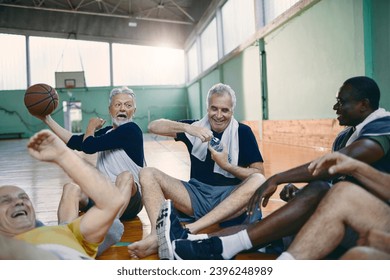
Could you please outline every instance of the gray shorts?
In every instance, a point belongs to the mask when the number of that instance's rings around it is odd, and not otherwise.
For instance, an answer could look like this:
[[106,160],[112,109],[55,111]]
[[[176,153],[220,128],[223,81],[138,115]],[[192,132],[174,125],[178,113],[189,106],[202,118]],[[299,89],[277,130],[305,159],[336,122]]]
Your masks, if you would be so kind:
[[[193,216],[189,216],[179,212],[180,220],[183,222],[192,222],[199,219],[215,208],[218,205],[225,199],[238,187],[237,185],[223,186],[214,186],[203,183],[195,179],[191,178],[189,182],[181,181],[188,192],[190,197],[193,211]],[[240,224],[246,220],[246,212],[244,214],[225,222],[220,224],[222,226],[231,226],[236,224]],[[257,220],[261,219],[261,212],[255,215]]]
[[121,221],[126,221],[135,218],[140,211],[141,211],[143,207],[142,198],[141,194],[139,190],[139,186],[138,186],[136,194],[135,194],[132,196],[128,205],[124,212],[120,218]]
[[[124,212],[120,218],[121,221],[126,221],[132,219],[137,216],[137,214],[143,209],[142,197],[138,186],[136,194],[132,196],[128,205]],[[80,210],[84,212],[85,212],[89,209],[95,204],[93,200],[89,198],[88,203],[88,205],[82,209]]]

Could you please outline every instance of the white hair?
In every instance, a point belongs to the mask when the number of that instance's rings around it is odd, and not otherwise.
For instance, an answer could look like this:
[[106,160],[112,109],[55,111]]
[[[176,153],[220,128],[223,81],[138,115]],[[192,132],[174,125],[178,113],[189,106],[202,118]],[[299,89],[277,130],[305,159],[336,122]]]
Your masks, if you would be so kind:
[[116,88],[112,89],[110,93],[109,100],[109,105],[111,105],[112,100],[113,96],[117,95],[118,94],[126,94],[133,98],[134,102],[134,106],[136,109],[136,105],[135,98],[136,100],[135,93],[129,88],[124,86],[119,88]]
[[236,95],[233,89],[228,85],[221,83],[217,83],[219,84],[216,84],[209,89],[206,102],[207,108],[209,107],[209,102],[211,98],[212,95],[217,94],[221,95],[226,94],[230,95],[230,96],[232,100],[232,110],[234,111],[236,104]]

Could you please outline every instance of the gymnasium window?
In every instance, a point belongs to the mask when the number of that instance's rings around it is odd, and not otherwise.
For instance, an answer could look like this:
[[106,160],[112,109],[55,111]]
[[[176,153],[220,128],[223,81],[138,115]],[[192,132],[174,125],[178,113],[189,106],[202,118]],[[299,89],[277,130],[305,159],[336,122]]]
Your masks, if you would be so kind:
[[66,39],[61,39],[41,37],[30,37],[31,84],[43,82],[50,84],[55,85],[55,72],[61,72],[84,71],[86,83],[87,87],[94,86],[110,86],[109,55],[109,47],[108,43]]
[[301,0],[277,0],[279,1],[271,0],[263,0],[264,2],[264,8],[265,24],[269,23],[284,12],[286,11],[295,4]]
[[222,14],[222,22],[224,50],[224,55],[228,54],[231,51],[246,40],[255,32],[255,22],[254,1],[248,0],[243,1],[241,0],[228,0],[224,5],[221,10]]
[[179,49],[166,48],[162,47],[156,47],[121,44],[114,43],[113,46],[113,67],[114,85],[179,85],[184,84],[185,80],[184,51]]
[[198,45],[196,40],[190,48],[187,54],[188,64],[188,74],[189,80],[192,80],[196,78],[199,74],[198,55],[197,51],[197,47]]
[[26,41],[25,36],[17,35],[4,34],[0,34],[0,90],[12,90],[23,89],[27,87],[26,55]]
[[204,71],[218,61],[218,51],[217,32],[217,28],[216,19],[214,18],[205,29],[202,33],[200,38],[201,42],[202,64],[202,71]]

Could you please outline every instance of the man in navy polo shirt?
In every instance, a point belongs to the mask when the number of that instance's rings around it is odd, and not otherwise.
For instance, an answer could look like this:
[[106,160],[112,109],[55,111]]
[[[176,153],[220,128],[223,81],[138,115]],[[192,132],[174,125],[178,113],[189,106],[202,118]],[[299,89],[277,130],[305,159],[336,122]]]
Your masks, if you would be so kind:
[[[191,167],[190,181],[185,182],[170,176],[155,168],[144,168],[140,173],[140,180],[143,196],[143,201],[151,222],[151,233],[144,239],[128,246],[130,256],[134,258],[142,258],[158,252],[161,259],[171,258],[171,252],[167,252],[164,244],[158,244],[156,224],[158,228],[162,228],[158,221],[158,214],[161,206],[166,198],[172,200],[176,209],[192,221],[186,225],[189,235],[194,234],[211,225],[229,220],[229,224],[236,223],[242,223],[246,217],[245,205],[259,185],[265,182],[263,164],[263,159],[254,135],[250,127],[236,121],[233,115],[236,102],[235,92],[226,84],[216,84],[209,90],[207,98],[207,114],[199,121],[190,120],[174,121],[162,119],[151,122],[148,127],[150,132],[161,135],[173,137],[177,141],[183,142],[186,146],[190,155]],[[219,138],[223,146],[223,151],[219,152],[210,147],[209,142],[214,137]],[[261,219],[260,211],[255,219]]]

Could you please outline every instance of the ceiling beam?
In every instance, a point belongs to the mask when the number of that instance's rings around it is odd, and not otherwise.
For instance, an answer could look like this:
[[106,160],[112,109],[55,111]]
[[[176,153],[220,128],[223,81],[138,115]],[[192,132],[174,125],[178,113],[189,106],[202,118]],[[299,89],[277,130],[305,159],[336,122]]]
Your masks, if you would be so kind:
[[195,19],[189,14],[180,6],[173,0],[169,1],[180,11],[186,16],[193,22],[195,22]]
[[133,19],[140,20],[158,22],[175,24],[188,25],[193,25],[194,23],[192,22],[175,20],[163,19],[148,17],[142,17],[136,16],[124,15],[105,13],[88,12],[75,10],[56,9],[54,8],[35,7],[31,6],[24,6],[12,4],[6,4],[0,3],[0,6],[16,8],[19,8],[35,10],[47,11],[56,12],[66,13],[79,14],[87,15],[100,16],[110,17],[121,18]]

